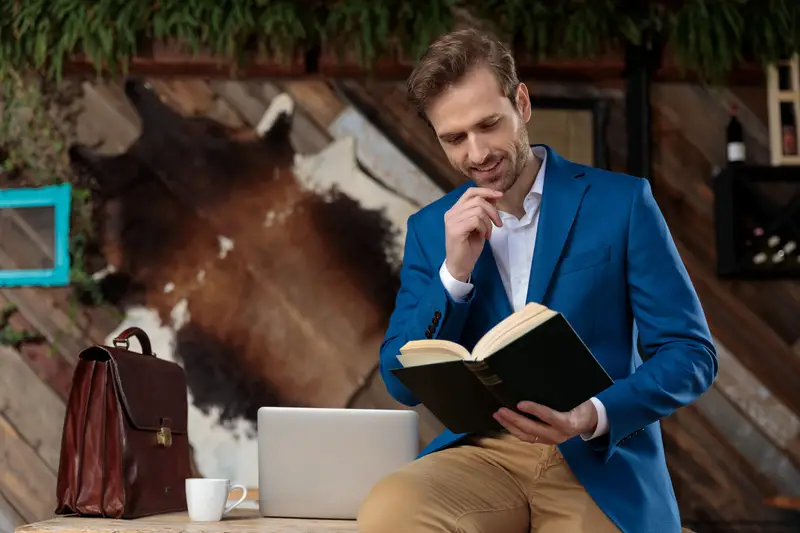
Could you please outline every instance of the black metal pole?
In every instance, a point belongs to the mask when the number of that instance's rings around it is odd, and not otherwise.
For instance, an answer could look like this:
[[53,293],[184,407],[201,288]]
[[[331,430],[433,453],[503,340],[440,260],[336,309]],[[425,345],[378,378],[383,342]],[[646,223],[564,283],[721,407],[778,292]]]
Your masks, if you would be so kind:
[[652,74],[656,67],[656,63],[660,55],[652,46],[644,45],[628,45],[626,52],[626,124],[628,145],[627,154],[627,173],[636,176],[645,177],[652,182],[652,135],[650,90]]
[[[625,70],[626,84],[626,119],[627,141],[627,174],[645,178],[653,185],[651,101],[651,78],[653,73],[658,68],[657,64],[660,59],[660,50],[646,44],[638,45],[629,44],[626,50],[626,66]],[[646,352],[637,333],[636,349],[644,362],[652,355]]]

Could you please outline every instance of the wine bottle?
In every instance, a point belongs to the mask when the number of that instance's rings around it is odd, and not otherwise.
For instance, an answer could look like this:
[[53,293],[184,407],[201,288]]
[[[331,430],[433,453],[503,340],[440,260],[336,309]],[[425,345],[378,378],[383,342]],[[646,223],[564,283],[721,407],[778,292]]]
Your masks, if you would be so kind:
[[759,265],[763,264],[767,261],[769,257],[766,251],[764,251],[763,242],[764,230],[761,226],[757,226],[751,230],[751,238],[746,240],[746,248],[753,248],[754,244],[757,243],[762,244],[761,249],[757,250],[752,256],[751,259],[754,264]]
[[789,240],[777,251],[772,255],[772,263],[782,263],[785,259],[790,258],[792,253],[797,247],[795,241]]
[[738,109],[735,103],[730,106],[730,118],[726,130],[727,156],[727,160],[729,164],[744,163],[746,156],[746,152],[743,137],[743,128],[737,116]]

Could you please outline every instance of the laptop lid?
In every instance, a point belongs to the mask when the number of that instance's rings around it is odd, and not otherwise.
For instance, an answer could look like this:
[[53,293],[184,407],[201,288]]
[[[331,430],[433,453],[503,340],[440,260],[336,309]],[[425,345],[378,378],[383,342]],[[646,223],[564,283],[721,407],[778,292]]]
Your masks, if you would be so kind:
[[407,410],[263,407],[258,411],[258,446],[259,508],[261,516],[332,519],[355,519],[359,506],[375,483],[401,466],[414,460],[419,452],[417,412]]

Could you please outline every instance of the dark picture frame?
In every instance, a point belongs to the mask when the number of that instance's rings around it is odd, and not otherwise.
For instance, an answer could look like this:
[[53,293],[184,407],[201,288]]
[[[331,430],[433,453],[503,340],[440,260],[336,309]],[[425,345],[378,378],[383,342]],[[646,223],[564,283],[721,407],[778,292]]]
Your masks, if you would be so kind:
[[[593,162],[593,167],[609,170],[609,152],[606,134],[609,117],[609,100],[601,98],[542,97],[531,94],[531,103],[532,109],[565,110],[582,110],[591,112],[592,116]],[[531,139],[532,143],[540,142],[539,140]]]

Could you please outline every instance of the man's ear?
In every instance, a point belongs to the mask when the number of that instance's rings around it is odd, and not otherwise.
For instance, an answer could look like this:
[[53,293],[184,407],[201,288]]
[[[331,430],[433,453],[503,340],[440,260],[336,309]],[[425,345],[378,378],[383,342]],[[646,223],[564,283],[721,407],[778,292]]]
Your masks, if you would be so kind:
[[524,123],[526,123],[530,120],[531,114],[531,103],[529,93],[525,83],[519,83],[516,90],[516,99],[518,111]]

